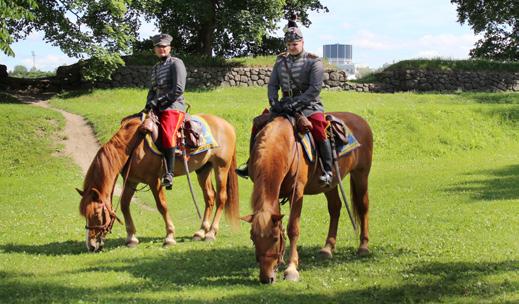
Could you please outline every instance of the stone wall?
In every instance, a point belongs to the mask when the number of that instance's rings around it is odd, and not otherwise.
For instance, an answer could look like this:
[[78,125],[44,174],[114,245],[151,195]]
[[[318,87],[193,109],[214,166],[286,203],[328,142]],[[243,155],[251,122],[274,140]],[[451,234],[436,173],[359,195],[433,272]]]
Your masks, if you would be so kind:
[[[420,92],[435,91],[443,92],[454,91],[483,91],[487,92],[510,91],[519,91],[519,72],[498,72],[480,71],[476,72],[466,71],[435,71],[415,70],[387,71],[377,75],[378,83],[356,83],[347,81],[345,71],[326,70],[324,74],[323,87],[327,89],[364,92],[387,92],[416,91]],[[251,68],[241,67],[223,68],[219,67],[205,68],[187,67],[188,73],[187,85],[188,89],[197,88],[211,88],[221,86],[241,87],[250,86],[266,86],[269,80],[272,68]],[[98,83],[94,86],[103,88],[116,87],[149,87],[150,66],[128,66],[120,69],[114,73],[111,81]]]
[[[434,91],[444,92],[463,91],[484,91],[488,92],[509,91],[519,92],[519,72],[459,71],[435,71],[413,70],[386,71],[377,75],[378,83],[356,83],[347,81],[345,71],[326,70],[324,74],[323,89],[365,92],[390,92],[413,91],[421,92]],[[28,80],[6,77],[6,70],[5,66],[0,65],[0,87],[22,90],[26,87],[42,91],[49,90],[54,91],[93,88],[141,87],[145,88],[149,87],[149,82],[151,66],[128,66],[118,69],[112,76],[112,80],[93,83],[89,83],[83,80],[79,64],[58,68],[56,77],[37,80]],[[258,86],[266,86],[270,78],[271,68],[223,67],[187,67],[188,74],[187,85],[188,90],[199,88],[213,88],[221,86],[239,87]]]
[[[236,67],[222,68],[224,67],[212,67],[208,68],[200,67],[187,67],[188,76],[187,81],[187,88],[212,88],[222,86],[238,87],[259,86],[265,86],[268,84],[272,70],[271,68],[258,68]],[[101,82],[94,84],[95,87],[103,88],[126,87],[149,87],[149,82],[151,66],[127,66],[119,69],[112,76],[112,80]],[[345,71],[326,70],[324,74],[323,86],[328,89],[361,91],[365,92],[372,91],[383,92],[383,86],[379,84],[362,84],[347,82]]]

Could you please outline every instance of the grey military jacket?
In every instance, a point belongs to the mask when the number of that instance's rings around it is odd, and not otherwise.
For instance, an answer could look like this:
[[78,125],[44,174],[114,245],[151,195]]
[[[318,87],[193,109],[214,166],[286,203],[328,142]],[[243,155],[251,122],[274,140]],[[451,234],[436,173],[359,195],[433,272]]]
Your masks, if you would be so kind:
[[146,105],[154,108],[158,108],[161,111],[171,109],[176,110],[185,111],[185,107],[183,94],[185,89],[187,74],[185,66],[182,60],[175,57],[169,56],[164,60],[162,60],[153,66],[151,73],[151,86],[148,93]]
[[[302,111],[305,116],[309,116],[317,112],[323,112],[324,109],[319,96],[322,86],[324,70],[322,60],[316,55],[304,51],[297,56],[292,56],[287,53],[283,53],[278,56],[274,65],[268,85],[268,94],[269,102],[271,106],[278,102],[286,102],[286,98],[279,99],[279,89],[283,92],[288,93],[291,88],[294,93],[292,102],[300,103],[303,109]],[[283,61],[287,59],[287,66],[292,72],[292,76],[294,81],[290,81],[289,74]]]

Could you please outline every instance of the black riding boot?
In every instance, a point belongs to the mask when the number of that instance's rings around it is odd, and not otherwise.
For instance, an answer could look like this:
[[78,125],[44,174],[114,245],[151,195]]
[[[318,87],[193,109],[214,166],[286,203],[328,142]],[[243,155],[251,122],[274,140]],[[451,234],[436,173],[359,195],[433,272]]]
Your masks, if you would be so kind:
[[318,178],[322,184],[329,185],[332,183],[332,179],[333,175],[332,171],[333,165],[331,145],[330,140],[326,138],[326,140],[317,142],[318,147],[320,156],[323,164],[324,170],[323,174]]
[[[243,178],[247,179],[249,177],[248,166],[250,157],[247,161],[235,170],[238,175]],[[252,151],[252,147],[254,142],[254,137],[256,136],[251,133],[251,135],[249,143],[249,153]]]
[[165,149],[164,153],[164,156],[166,164],[166,172],[163,177],[162,181],[162,185],[168,190],[172,190],[173,180],[173,172],[175,157],[175,148],[168,148],[170,149]]

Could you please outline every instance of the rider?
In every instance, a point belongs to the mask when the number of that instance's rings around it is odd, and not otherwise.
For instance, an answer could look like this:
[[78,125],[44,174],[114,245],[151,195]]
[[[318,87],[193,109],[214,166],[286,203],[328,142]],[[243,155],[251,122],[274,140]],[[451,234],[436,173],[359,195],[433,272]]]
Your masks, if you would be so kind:
[[[324,109],[319,97],[322,85],[324,69],[322,61],[319,57],[304,50],[303,34],[297,26],[294,15],[289,21],[285,33],[285,40],[287,47],[287,51],[277,56],[268,85],[268,95],[271,112],[275,114],[287,113],[292,114],[300,111],[313,124],[311,132],[316,143],[323,162],[324,172],[319,178],[322,184],[329,185],[332,181],[332,154],[330,141],[327,137],[326,130],[328,123],[324,115]],[[248,165],[237,168],[237,173],[243,177],[248,177]],[[278,92],[281,87],[282,96],[279,100]]]
[[169,190],[172,188],[173,178],[173,173],[176,144],[176,135],[178,130],[182,124],[185,116],[184,92],[187,74],[185,66],[182,60],[170,55],[172,37],[168,34],[161,34],[151,37],[154,47],[154,53],[161,60],[152,68],[151,75],[151,86],[147,96],[147,100],[145,108],[145,112],[153,110],[158,114],[160,123],[161,143],[161,149],[165,158],[166,170],[162,180],[162,185]]

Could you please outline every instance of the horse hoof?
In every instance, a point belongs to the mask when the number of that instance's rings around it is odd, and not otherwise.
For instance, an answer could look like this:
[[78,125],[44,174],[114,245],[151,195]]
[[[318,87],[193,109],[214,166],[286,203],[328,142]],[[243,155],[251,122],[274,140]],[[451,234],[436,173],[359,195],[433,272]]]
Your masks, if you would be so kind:
[[130,241],[126,243],[126,246],[129,248],[136,248],[139,243],[139,242],[134,241]]
[[360,257],[365,257],[370,255],[370,253],[369,249],[364,247],[360,247],[357,252],[357,255]]
[[320,249],[318,256],[322,259],[328,260],[326,259],[332,259],[333,255],[330,249],[325,247],[325,248]]
[[212,232],[208,232],[205,237],[205,241],[208,242],[212,242],[216,241],[216,237],[214,233],[215,232],[210,231]]
[[205,237],[205,232],[202,230],[197,231],[195,234],[194,234],[192,239],[194,240],[192,241],[202,241]]
[[173,239],[166,239],[163,244],[163,247],[169,247],[175,245],[176,245],[177,242]]
[[284,278],[286,281],[290,281],[295,282],[299,281],[299,275],[298,271],[285,271],[284,274]]

